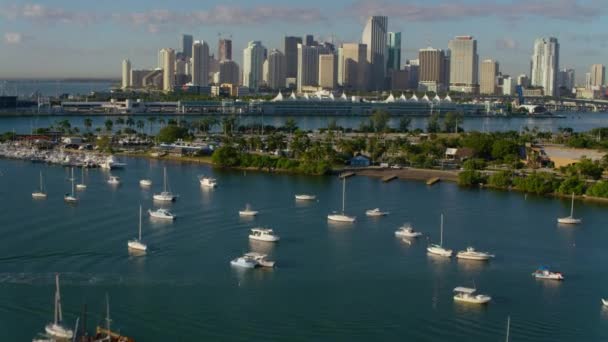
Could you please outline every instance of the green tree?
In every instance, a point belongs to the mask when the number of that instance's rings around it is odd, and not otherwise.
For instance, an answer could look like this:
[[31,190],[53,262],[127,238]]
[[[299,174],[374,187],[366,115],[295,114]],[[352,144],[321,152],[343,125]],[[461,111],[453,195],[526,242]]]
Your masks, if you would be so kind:
[[386,132],[388,129],[388,123],[390,119],[390,114],[387,112],[383,110],[375,110],[372,115],[370,119],[373,128],[375,132]]
[[185,139],[188,135],[188,130],[185,128],[173,125],[168,125],[162,128],[161,128],[157,136],[158,142],[168,143],[172,143],[179,139]]
[[463,147],[471,148],[473,150],[476,157],[482,158],[487,160],[491,158],[494,140],[492,136],[485,134],[477,132],[473,132],[465,135],[462,139],[462,143]]
[[587,189],[586,193],[588,196],[597,197],[608,198],[608,181],[598,181]]
[[404,116],[400,118],[399,125],[399,131],[405,133],[409,131],[411,123],[411,118]]
[[505,189],[511,186],[513,182],[512,176],[512,172],[508,171],[499,171],[489,176],[488,180],[488,184],[492,187]]
[[444,120],[444,131],[450,133],[456,133],[460,131],[460,127],[458,127],[459,122],[461,122],[460,114],[452,112],[448,112]]
[[462,165],[465,170],[483,170],[486,166],[486,162],[482,159],[475,158],[467,160]]
[[113,121],[110,119],[108,119],[104,121],[104,124],[106,131],[110,132],[111,130],[112,132],[113,125]]
[[492,146],[492,157],[497,160],[504,160],[509,156],[513,156],[513,155],[517,156],[519,153],[519,144],[514,141],[506,139],[499,139],[494,142]]
[[87,131],[91,130],[92,124],[93,123],[91,118],[85,118],[84,121],[84,126]]
[[136,126],[140,131],[141,132],[143,133],[143,130],[145,126],[145,122],[142,120],[138,120],[137,119]]
[[543,195],[552,193],[557,190],[560,184],[553,174],[544,172],[535,172],[524,177],[519,177],[514,179],[514,183],[516,187],[520,190],[525,192],[534,193],[539,195]]
[[285,130],[289,133],[293,133],[298,127],[295,119],[290,117],[291,118],[287,118],[284,125]]
[[119,116],[116,120],[115,118],[115,123],[117,126],[120,125],[124,125],[125,121],[124,118],[120,117]]
[[427,132],[430,133],[438,133],[440,130],[439,118],[438,114],[432,114],[429,118],[427,124]]
[[238,150],[232,146],[223,146],[218,148],[214,151],[212,155],[212,159],[213,163],[221,167],[232,167],[240,165],[240,154]]
[[305,153],[310,146],[310,139],[306,134],[301,131],[297,130],[294,135],[293,139],[292,139],[290,144],[290,148],[294,156],[294,157],[298,158]]
[[132,117],[128,117],[126,120],[126,125],[130,127],[134,126],[135,124],[135,122],[133,118]]
[[486,183],[487,177],[480,172],[475,170],[468,170],[458,173],[458,184],[461,186],[468,186],[468,187]]
[[558,193],[566,195],[573,193],[577,195],[581,195],[585,193],[586,189],[586,183],[582,179],[577,176],[570,176],[561,182],[560,186],[557,190]]

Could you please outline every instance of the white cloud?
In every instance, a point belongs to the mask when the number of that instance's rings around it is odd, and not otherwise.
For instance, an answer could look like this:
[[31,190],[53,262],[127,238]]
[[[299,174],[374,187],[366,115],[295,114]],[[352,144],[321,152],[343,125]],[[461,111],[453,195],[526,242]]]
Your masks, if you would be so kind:
[[16,32],[7,32],[3,34],[3,39],[6,44],[8,44],[15,45],[20,44],[24,41],[25,37],[22,33]]

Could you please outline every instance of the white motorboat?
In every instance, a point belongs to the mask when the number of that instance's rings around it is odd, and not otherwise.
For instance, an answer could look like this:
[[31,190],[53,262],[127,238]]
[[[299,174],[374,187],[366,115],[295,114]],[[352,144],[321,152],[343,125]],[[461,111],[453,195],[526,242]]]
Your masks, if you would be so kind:
[[405,238],[416,238],[421,236],[424,235],[420,232],[415,231],[413,227],[409,225],[403,225],[403,226],[399,228],[395,231],[395,235],[398,237]]
[[374,208],[376,209],[371,209],[366,211],[366,215],[372,217],[376,217],[385,216],[389,214],[389,212],[382,211],[378,208]]
[[487,252],[476,251],[473,247],[466,247],[468,248],[464,251],[459,251],[456,256],[457,258],[462,259],[472,260],[485,261],[495,257],[494,255]]
[[117,176],[110,176],[108,180],[107,179],[108,184],[113,185],[119,185],[120,183],[120,178]]
[[557,280],[559,281],[564,280],[564,275],[560,272],[554,272],[550,271],[547,267],[543,266],[540,266],[536,271],[532,273],[532,277],[533,276],[538,279],[549,280]]
[[42,170],[40,173],[40,187],[38,191],[36,191],[32,192],[32,198],[37,199],[45,199],[47,198],[47,194],[44,189]]
[[427,247],[428,254],[429,253],[445,257],[451,257],[453,252],[451,249],[447,249],[443,247],[443,213],[441,216],[440,241],[441,242],[437,245],[438,244],[432,244]]
[[256,216],[258,213],[258,211],[252,210],[249,204],[246,204],[246,208],[242,210],[239,211],[239,216]]
[[260,266],[265,267],[269,267],[271,268],[275,266],[275,261],[268,260],[266,254],[258,253],[254,252],[250,252],[246,254],[243,256],[253,259]]
[[258,263],[252,258],[246,256],[242,256],[234,259],[230,262],[231,265],[236,267],[247,268],[254,268],[258,266]]
[[139,235],[137,239],[133,239],[128,241],[128,248],[132,250],[141,251],[143,252],[147,251],[147,245],[143,243],[142,238],[142,208],[140,204],[139,221]]
[[280,239],[280,237],[274,233],[275,232],[271,229],[265,228],[252,228],[249,235],[249,239],[267,242],[278,242]]
[[72,167],[71,172],[71,179],[70,177],[71,183],[71,193],[68,193],[64,195],[64,201],[67,203],[76,203],[78,202],[78,198],[75,195],[75,189],[74,180],[75,182],[73,169]]
[[357,217],[351,216],[349,216],[345,214],[345,185],[346,179],[347,178],[343,177],[343,182],[342,203],[342,211],[341,213],[333,212],[334,213],[328,215],[327,217],[329,221],[343,222],[350,223],[355,222],[356,218]]
[[168,191],[167,181],[167,177],[166,166],[164,169],[163,186],[163,190],[161,193],[157,193],[153,195],[153,199],[158,201],[167,202],[172,202],[176,200],[177,196],[172,193],[173,192]]
[[171,220],[173,220],[177,217],[167,209],[160,208],[156,210],[153,210],[149,209],[148,212],[150,216],[150,217],[158,219]]
[[53,338],[64,339],[71,339],[74,334],[72,330],[64,326],[62,320],[63,322],[61,303],[59,281],[59,276],[60,275],[56,274],[56,287],[55,298],[54,321],[45,326],[45,331],[49,336]]
[[113,156],[109,156],[105,161],[100,164],[100,168],[108,170],[119,169],[123,168],[127,165],[124,163],[122,163],[116,160],[117,159]]
[[139,182],[140,186],[143,187],[150,187],[152,185],[152,181],[149,179],[141,179]]
[[604,306],[608,306],[608,299],[606,299],[602,298],[601,300]]
[[204,176],[200,175],[199,178],[200,185],[203,187],[210,188],[215,188],[217,185],[217,180],[214,178]]
[[583,221],[582,220],[574,217],[574,193],[572,193],[571,205],[571,209],[570,216],[566,217],[559,218],[557,219],[558,223],[563,224],[572,225],[579,224]]
[[491,300],[491,296],[480,294],[476,294],[477,290],[473,288],[461,287],[457,287],[453,289],[454,293],[454,301],[475,304],[487,304]]
[[303,194],[296,194],[295,197],[296,200],[300,200],[307,201],[316,200],[316,196],[315,195]]
[[81,191],[86,189],[87,187],[86,183],[85,185],[84,172],[84,165],[81,170],[81,183],[77,184],[76,187],[77,190],[81,190]]

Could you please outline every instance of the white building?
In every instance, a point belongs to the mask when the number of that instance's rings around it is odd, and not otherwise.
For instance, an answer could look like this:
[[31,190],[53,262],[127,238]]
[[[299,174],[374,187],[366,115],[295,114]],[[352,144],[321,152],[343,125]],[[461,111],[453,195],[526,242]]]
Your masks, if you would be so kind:
[[600,64],[595,64],[591,66],[590,73],[591,73],[590,82],[592,89],[601,89],[605,84],[605,69],[604,65]]
[[268,55],[267,61],[268,65],[267,78],[267,84],[269,88],[274,89],[280,89],[286,87],[286,62],[285,55],[280,51],[276,49],[272,49]]
[[252,89],[258,89],[263,83],[263,64],[265,60],[266,49],[260,41],[250,41],[243,52],[243,85]]
[[477,93],[479,89],[479,59],[477,51],[477,41],[471,36],[457,36],[448,42],[448,48],[450,57],[449,90],[467,93]]
[[163,67],[162,66],[163,72],[163,91],[168,92],[173,91],[175,75],[175,50],[170,48],[165,48],[160,50],[160,57]]
[[370,66],[369,89],[374,90],[383,90],[385,86],[387,63],[388,48],[387,44],[388,22],[388,17],[384,16],[370,16],[367,21],[362,36],[362,43],[367,45],[367,61]]
[[208,44],[204,41],[194,41],[192,48],[192,84],[195,86],[205,86],[209,85],[209,48]]
[[131,81],[131,63],[129,59],[125,59],[122,63],[122,84],[121,89],[125,89],[132,86]]
[[535,41],[534,48],[534,52],[532,57],[531,70],[531,85],[534,86],[543,88],[545,96],[558,96],[557,73],[559,69],[559,44],[557,38],[550,37],[548,38],[540,38]]
[[336,85],[337,81],[337,56],[332,53],[328,54],[323,54],[319,55],[319,69],[318,84],[320,88],[327,89],[334,89]]
[[502,89],[502,95],[508,96],[512,96],[514,93],[514,89],[515,87],[513,78],[509,76],[504,76],[502,82],[503,80]]
[[318,87],[319,65],[319,55],[330,52],[328,48],[323,46],[311,46],[300,44],[298,44],[298,53],[297,76],[297,89],[300,93],[304,87]]

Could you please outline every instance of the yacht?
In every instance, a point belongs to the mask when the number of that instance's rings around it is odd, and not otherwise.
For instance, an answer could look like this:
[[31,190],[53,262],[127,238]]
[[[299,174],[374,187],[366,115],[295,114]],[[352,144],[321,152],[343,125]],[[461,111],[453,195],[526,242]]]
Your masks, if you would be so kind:
[[105,161],[100,164],[100,168],[109,170],[125,168],[126,164],[124,163],[118,162],[115,158],[114,156],[109,156]]
[[572,193],[571,206],[570,216],[566,217],[558,218],[558,223],[572,225],[579,224],[583,221],[582,220],[577,218],[574,218],[574,193]]
[[258,266],[266,267],[270,267],[271,268],[275,266],[275,261],[268,260],[266,254],[264,254],[253,252],[249,252],[244,255],[244,256],[252,259],[256,262]]
[[128,243],[128,248],[132,250],[143,251],[143,252],[147,251],[147,245],[142,242],[142,208],[140,204],[139,221],[139,236],[137,239],[129,240]]
[[111,185],[119,185],[120,183],[120,178],[117,176],[110,176],[107,182]]
[[75,195],[74,176],[73,167],[71,170],[71,179],[70,177],[71,183],[71,193],[66,193],[64,196],[64,201],[68,203],[74,203],[78,202],[78,198]]
[[167,182],[167,176],[166,167],[164,168],[163,187],[163,191],[160,193],[154,194],[153,197],[154,200],[166,202],[172,202],[176,200],[177,196],[172,193],[173,192],[168,191]]
[[459,251],[456,256],[457,258],[462,259],[474,260],[485,261],[495,257],[494,255],[487,252],[476,251],[473,247],[466,247],[468,248],[464,251]]
[[203,187],[211,188],[215,188],[217,186],[217,182],[215,178],[208,177],[200,175],[199,178],[200,185]]
[[239,211],[239,216],[256,216],[258,213],[259,212],[251,209],[249,204],[246,204],[246,208],[242,210]]
[[295,197],[296,200],[300,200],[307,201],[316,200],[316,196],[315,195],[303,194],[296,194]]
[[280,237],[276,235],[272,229],[264,228],[252,228],[249,235],[249,239],[267,242],[278,242],[280,239]]
[[45,199],[47,198],[47,194],[44,190],[44,186],[43,181],[42,170],[40,173],[40,187],[38,191],[34,191],[32,194],[32,198],[37,199]]
[[150,187],[152,185],[152,181],[149,179],[141,179],[139,182],[140,186],[143,187]]
[[168,210],[162,208],[158,208],[160,209],[154,210],[149,209],[148,212],[150,216],[150,217],[158,219],[173,220],[177,217]]
[[376,217],[385,216],[389,214],[389,212],[385,212],[380,210],[379,208],[374,208],[376,209],[371,209],[366,211],[366,215],[372,217]]
[[473,288],[461,287],[457,287],[453,289],[454,293],[454,301],[461,302],[476,304],[487,304],[491,300],[491,296],[480,294],[476,294],[477,290]]
[[547,267],[543,266],[541,266],[531,275],[535,277],[535,278],[540,279],[553,280],[557,280],[559,281],[564,280],[563,274],[560,272],[554,272],[550,271]]
[[81,170],[81,183],[77,184],[76,187],[77,190],[85,190],[87,187],[86,183],[85,185],[84,174],[84,165]]
[[245,256],[244,256],[233,259],[230,263],[231,265],[236,267],[247,268],[254,268],[258,266],[258,264],[253,258]]
[[342,212],[340,213],[334,212],[326,217],[331,221],[341,222],[345,222],[350,223],[355,222],[356,218],[357,217],[351,216],[349,216],[345,214],[345,189],[346,177],[343,177],[343,182],[342,203]]
[[427,247],[428,254],[429,253],[445,257],[451,257],[453,252],[451,249],[445,249],[443,246],[443,213],[441,216],[440,241],[441,242],[437,245],[438,244],[432,244]]
[[45,331],[49,336],[53,338],[64,339],[71,339],[74,334],[72,330],[61,324],[63,319],[62,314],[60,293],[59,280],[59,274],[56,274],[55,280],[56,280],[55,304],[54,315],[54,322],[50,323],[45,326]]
[[398,237],[407,238],[416,238],[421,236],[424,235],[420,232],[415,231],[413,227],[407,224],[405,224],[399,228],[395,231],[395,235]]
[[608,299],[605,299],[603,298],[601,299],[604,306],[608,306]]
[[[109,297],[106,293],[106,308],[105,327],[98,325],[96,328],[96,333],[94,338],[91,342],[134,342],[134,339],[127,336],[125,336],[118,332],[111,330],[110,308],[109,301]],[[83,342],[86,340],[82,339]],[[89,339],[85,341],[90,341]]]

